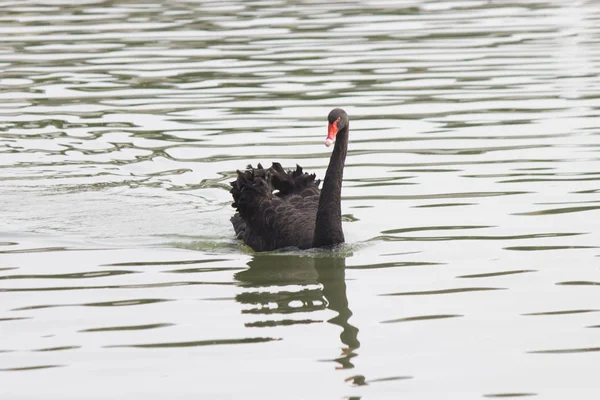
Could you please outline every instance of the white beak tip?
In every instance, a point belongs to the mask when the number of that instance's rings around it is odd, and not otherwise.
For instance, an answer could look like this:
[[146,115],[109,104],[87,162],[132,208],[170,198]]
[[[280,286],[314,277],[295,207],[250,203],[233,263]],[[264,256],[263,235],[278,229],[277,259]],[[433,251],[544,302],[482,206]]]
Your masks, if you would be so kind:
[[330,147],[333,142],[332,140],[328,139],[325,140],[325,145],[326,147]]

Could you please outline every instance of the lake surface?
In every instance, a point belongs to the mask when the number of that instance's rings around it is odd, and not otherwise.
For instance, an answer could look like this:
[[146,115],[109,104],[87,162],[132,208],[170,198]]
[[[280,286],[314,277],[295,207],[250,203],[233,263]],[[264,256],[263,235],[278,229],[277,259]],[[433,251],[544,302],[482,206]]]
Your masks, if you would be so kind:
[[[600,6],[597,1],[270,1],[64,1],[0,1],[0,397],[8,399],[399,399],[474,399],[485,398],[596,399],[600,394],[597,370],[600,359]],[[350,147],[344,175],[342,208],[347,244],[333,251],[292,251],[256,254],[233,239],[229,182],[248,164],[279,162],[324,175],[331,149],[325,148],[326,116],[333,107],[343,107],[351,117]]]

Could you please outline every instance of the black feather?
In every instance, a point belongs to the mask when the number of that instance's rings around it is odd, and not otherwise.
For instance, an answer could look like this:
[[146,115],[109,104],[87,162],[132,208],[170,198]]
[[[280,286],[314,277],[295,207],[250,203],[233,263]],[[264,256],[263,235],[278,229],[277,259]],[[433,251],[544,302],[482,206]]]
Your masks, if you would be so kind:
[[238,171],[238,178],[231,183],[231,191],[234,201],[232,205],[238,211],[231,219],[237,237],[242,240],[256,251],[261,251],[293,246],[304,249],[312,247],[316,216],[320,194],[319,185],[320,181],[315,181],[315,174],[310,175],[302,172],[302,168],[298,166],[295,171],[285,171],[279,163],[274,163],[270,169],[264,169],[259,165],[255,168],[250,167],[244,171]]

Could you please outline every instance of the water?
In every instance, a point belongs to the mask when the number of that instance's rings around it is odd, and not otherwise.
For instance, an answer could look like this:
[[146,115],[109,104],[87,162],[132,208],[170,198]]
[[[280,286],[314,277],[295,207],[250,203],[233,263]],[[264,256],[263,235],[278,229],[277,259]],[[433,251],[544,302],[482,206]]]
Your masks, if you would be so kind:
[[[599,224],[600,8],[596,1],[304,1],[68,2],[0,2],[0,383],[1,398],[22,399],[357,398],[464,399],[515,397],[596,399],[600,393],[595,372],[600,353],[598,293]],[[345,170],[342,207],[347,244],[333,252],[312,251],[254,254],[233,239],[228,183],[247,163],[278,161],[323,175],[331,151],[323,146],[328,111],[343,106],[351,117],[350,149]]]

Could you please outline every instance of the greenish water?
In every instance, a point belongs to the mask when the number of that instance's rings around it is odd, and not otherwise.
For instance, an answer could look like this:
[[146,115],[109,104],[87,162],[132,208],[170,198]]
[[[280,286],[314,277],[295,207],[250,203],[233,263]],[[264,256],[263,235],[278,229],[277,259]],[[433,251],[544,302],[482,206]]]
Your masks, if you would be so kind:
[[[312,1],[75,1],[0,2],[0,397],[9,399],[254,398],[467,399],[517,397],[596,399],[600,393],[595,372],[598,363],[600,148],[600,5],[593,1],[345,1],[324,3]],[[327,112],[342,106],[351,117],[350,146],[344,174],[342,213],[347,244],[336,250],[255,254],[234,240],[228,183],[247,164],[278,162],[289,168],[299,164],[323,177],[330,152],[324,145]]]

